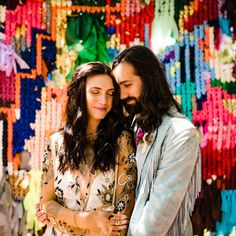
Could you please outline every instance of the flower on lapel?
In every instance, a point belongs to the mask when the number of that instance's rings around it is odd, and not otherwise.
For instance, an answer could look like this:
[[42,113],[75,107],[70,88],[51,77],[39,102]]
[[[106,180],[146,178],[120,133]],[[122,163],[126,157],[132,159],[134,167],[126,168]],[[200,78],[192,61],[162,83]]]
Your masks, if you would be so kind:
[[154,134],[152,133],[144,133],[144,131],[140,128],[138,128],[138,133],[136,137],[136,144],[137,146],[140,142],[143,143],[147,143],[148,145],[152,143],[154,139]]
[[149,146],[154,140],[154,134],[152,133],[147,134],[149,133],[145,133],[144,137],[143,135],[144,142],[148,144]]
[[142,153],[145,153],[147,149],[147,148],[154,140],[154,134],[152,133],[146,133],[143,135],[142,142],[143,144],[144,142]]
[[138,128],[138,131],[136,139],[136,145],[138,145],[141,140],[142,142],[142,139],[144,135],[144,131],[140,128]]

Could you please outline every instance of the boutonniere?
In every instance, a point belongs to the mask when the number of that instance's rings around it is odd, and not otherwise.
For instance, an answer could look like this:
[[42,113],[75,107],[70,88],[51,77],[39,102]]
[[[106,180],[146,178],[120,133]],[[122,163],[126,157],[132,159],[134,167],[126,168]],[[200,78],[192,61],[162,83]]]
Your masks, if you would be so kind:
[[142,142],[142,139],[144,135],[144,131],[140,128],[138,128],[138,130],[136,140],[136,145],[138,145],[141,140]]
[[143,147],[142,153],[145,153],[147,148],[154,140],[154,134],[152,133],[144,133],[144,131],[140,128],[139,127],[138,132],[136,139],[136,144],[137,146],[140,142],[140,144],[144,144]]

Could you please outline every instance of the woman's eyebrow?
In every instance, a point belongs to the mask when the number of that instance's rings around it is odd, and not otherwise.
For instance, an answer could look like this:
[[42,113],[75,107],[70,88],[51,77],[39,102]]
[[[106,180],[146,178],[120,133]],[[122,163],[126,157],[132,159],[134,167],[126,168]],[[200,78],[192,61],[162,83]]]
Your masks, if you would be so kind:
[[[88,89],[97,89],[101,90],[103,88],[99,87],[91,87]],[[107,89],[108,91],[112,90],[116,90],[114,88],[111,88]]]

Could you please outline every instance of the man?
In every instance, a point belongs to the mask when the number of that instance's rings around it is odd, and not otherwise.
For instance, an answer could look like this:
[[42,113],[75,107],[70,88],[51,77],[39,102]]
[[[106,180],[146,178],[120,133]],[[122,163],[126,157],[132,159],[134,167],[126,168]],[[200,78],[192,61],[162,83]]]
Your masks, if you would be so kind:
[[165,74],[160,62],[150,49],[143,46],[133,46],[120,53],[115,59],[113,65],[113,72],[120,87],[122,101],[126,110],[131,116],[135,115],[133,125],[136,136],[137,151],[136,156],[138,171],[138,179],[136,191],[136,201],[130,222],[128,236],[163,236],[167,235],[174,236],[188,236],[193,235],[191,226],[190,215],[193,209],[196,198],[200,190],[201,180],[201,166],[199,146],[195,128],[192,124],[184,115],[180,113],[180,109],[170,90]]

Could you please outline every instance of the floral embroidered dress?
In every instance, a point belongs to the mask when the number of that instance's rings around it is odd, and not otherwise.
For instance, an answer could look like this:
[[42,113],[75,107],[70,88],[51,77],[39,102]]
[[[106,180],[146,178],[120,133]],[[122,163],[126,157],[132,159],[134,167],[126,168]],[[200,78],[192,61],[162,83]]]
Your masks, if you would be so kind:
[[119,212],[126,215],[130,218],[134,204],[134,194],[136,183],[136,164],[134,150],[131,138],[127,132],[123,131],[117,141],[118,143],[118,150],[116,159],[118,163],[117,168],[105,172],[95,171],[85,178],[89,181],[86,182],[84,178],[77,172],[66,171],[64,174],[58,171],[59,163],[59,150],[62,146],[63,140],[61,133],[56,133],[51,136],[50,144],[45,151],[43,166],[43,170],[40,201],[53,225],[47,227],[44,235],[48,236],[49,235],[78,235],[82,236],[103,235],[102,233],[96,233],[89,230],[80,229],[76,226],[75,217],[76,211],[94,211],[99,208],[106,209],[114,209],[114,212]]

